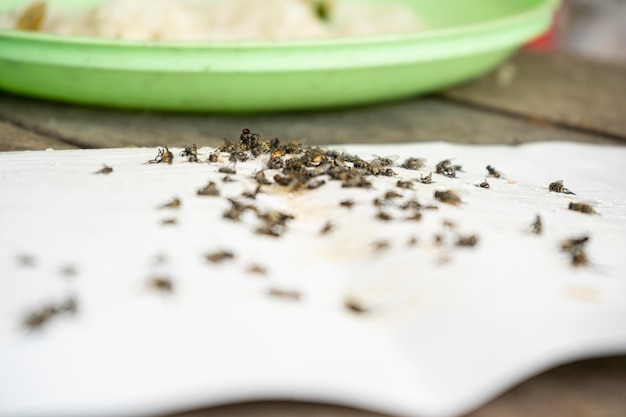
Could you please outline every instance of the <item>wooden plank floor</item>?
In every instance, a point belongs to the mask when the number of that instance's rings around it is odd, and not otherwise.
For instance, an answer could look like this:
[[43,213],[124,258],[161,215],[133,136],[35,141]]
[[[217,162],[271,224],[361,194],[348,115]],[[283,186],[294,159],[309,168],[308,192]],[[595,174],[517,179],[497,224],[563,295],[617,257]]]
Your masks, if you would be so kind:
[[221,144],[223,138],[236,139],[242,127],[248,127],[266,137],[280,137],[284,139],[307,139],[307,144],[325,144],[367,142],[447,141],[465,143],[518,143],[555,140],[606,143],[626,143],[626,78],[623,66],[598,63],[568,55],[525,52],[518,55],[498,70],[478,80],[444,92],[438,95],[351,109],[305,113],[288,113],[257,115],[216,115],[120,111],[48,102],[0,93],[0,150],[80,147],[91,148],[137,146],[184,146],[194,142],[200,145],[215,146]]

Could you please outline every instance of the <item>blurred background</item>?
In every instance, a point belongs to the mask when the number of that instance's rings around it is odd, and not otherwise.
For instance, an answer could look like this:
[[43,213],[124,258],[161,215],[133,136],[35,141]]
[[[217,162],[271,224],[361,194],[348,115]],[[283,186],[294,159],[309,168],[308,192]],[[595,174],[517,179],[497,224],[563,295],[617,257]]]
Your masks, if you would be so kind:
[[530,47],[536,49],[558,49],[601,61],[626,62],[626,0],[564,0],[560,10],[556,15],[554,25],[551,31],[533,42]]

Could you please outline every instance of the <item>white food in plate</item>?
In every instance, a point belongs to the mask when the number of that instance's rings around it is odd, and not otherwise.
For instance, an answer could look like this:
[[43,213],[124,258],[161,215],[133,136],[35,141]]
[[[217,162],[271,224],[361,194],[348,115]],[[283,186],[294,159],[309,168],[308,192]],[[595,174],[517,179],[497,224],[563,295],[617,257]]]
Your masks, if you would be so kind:
[[[327,18],[320,18],[318,0],[217,0],[213,1],[197,0],[107,0],[95,7],[71,11],[52,3],[46,3],[44,19],[36,30],[63,35],[114,38],[141,40],[205,41],[285,40],[380,35],[418,31],[422,25],[414,10],[407,5],[399,3],[381,4],[340,0],[324,2],[324,7],[328,14]],[[0,15],[0,28],[13,28],[25,12],[36,3],[32,3],[9,14]]]

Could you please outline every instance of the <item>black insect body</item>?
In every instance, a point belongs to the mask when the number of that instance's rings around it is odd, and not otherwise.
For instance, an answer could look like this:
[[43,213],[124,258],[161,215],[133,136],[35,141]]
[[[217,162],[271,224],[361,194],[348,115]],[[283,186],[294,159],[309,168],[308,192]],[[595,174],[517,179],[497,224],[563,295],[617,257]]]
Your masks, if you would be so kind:
[[364,314],[369,312],[370,310],[362,301],[356,300],[358,299],[351,297],[349,297],[344,300],[344,307],[348,309],[351,312],[357,314]]
[[478,236],[476,235],[469,235],[465,236],[459,236],[457,237],[456,246],[467,247],[472,247],[476,246],[479,240]]
[[447,159],[440,162],[436,165],[436,173],[452,178],[456,177],[456,171],[462,171],[462,167],[460,165],[456,165],[452,164],[451,160]]
[[149,287],[155,290],[167,293],[172,293],[174,290],[174,285],[171,279],[167,277],[161,276],[154,276],[149,279],[148,284]]
[[486,168],[489,177],[500,178],[504,177],[504,175],[494,167],[490,165],[487,165]]
[[218,188],[216,183],[212,181],[209,182],[209,183],[202,188],[197,190],[196,194],[200,196],[218,196],[220,195],[220,191]]
[[260,137],[258,133],[251,133],[248,128],[244,128],[240,136],[240,148],[245,151],[254,149],[258,146]]
[[564,186],[563,181],[564,180],[559,180],[549,184],[549,191],[559,193],[575,195],[576,194],[572,192]]
[[593,207],[589,204],[585,203],[578,203],[570,202],[567,209],[571,210],[576,211],[587,214],[595,214],[596,212]]
[[587,255],[585,251],[585,247],[589,240],[590,240],[589,236],[583,236],[578,238],[572,238],[564,240],[561,244],[561,251],[565,252],[569,254],[571,258],[571,262],[572,266],[576,267],[587,266],[589,263]]
[[164,209],[176,209],[180,207],[182,203],[180,199],[178,197],[174,197],[172,200],[159,206],[159,208]]
[[157,156],[153,159],[146,162],[150,163],[162,163],[172,164],[173,160],[173,153],[169,150],[167,146],[164,148],[160,148],[159,147]]
[[400,166],[403,168],[411,170],[417,170],[421,169],[424,165],[424,160],[419,158],[409,158],[405,160],[405,162]]
[[424,177],[420,174],[420,178],[418,181],[423,184],[429,184],[433,183],[432,176],[432,172],[430,172],[428,176]]
[[102,166],[104,167],[94,173],[97,174],[104,174],[106,175],[111,173],[112,171],[113,173],[113,168],[105,164]]
[[289,300],[296,301],[300,300],[301,296],[301,293],[297,291],[293,290],[287,290],[275,288],[271,288],[268,292],[268,295],[275,297]]
[[536,235],[541,235],[543,231],[543,223],[540,215],[537,214],[534,222],[531,224],[530,229],[531,233],[538,234]]
[[226,260],[230,260],[234,259],[235,256],[233,252],[224,250],[220,250],[205,255],[205,259],[210,262],[213,263],[221,263]]
[[462,203],[462,201],[460,197],[454,192],[449,190],[445,191],[436,191],[434,194],[435,199],[436,199],[444,203],[450,204],[456,206]]
[[197,149],[197,145],[194,143],[186,147],[180,152],[180,156],[184,157],[188,157],[188,161],[191,162],[199,162],[198,158]]

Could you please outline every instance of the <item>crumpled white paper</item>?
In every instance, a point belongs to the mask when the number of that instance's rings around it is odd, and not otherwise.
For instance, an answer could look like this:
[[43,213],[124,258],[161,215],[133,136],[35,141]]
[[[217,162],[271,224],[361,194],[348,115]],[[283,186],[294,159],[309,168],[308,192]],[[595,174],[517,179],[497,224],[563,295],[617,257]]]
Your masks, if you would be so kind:
[[[254,234],[258,220],[249,212],[239,223],[221,217],[230,204],[225,199],[256,188],[252,175],[260,169],[260,161],[237,164],[236,182],[224,183],[217,169],[229,163],[189,163],[176,154],[173,165],[144,163],[156,155],[156,149],[120,149],[2,153],[0,162],[0,416],[141,416],[244,400],[291,399],[337,403],[399,415],[445,417],[468,411],[536,372],[572,359],[626,351],[626,180],[621,173],[626,159],[625,147],[554,143],[513,146],[470,146],[430,143],[397,145],[346,145],[335,148],[364,157],[396,155],[398,164],[410,156],[427,159],[421,172],[394,167],[398,177],[372,177],[373,189],[344,189],[335,180],[313,191],[290,192],[274,184],[249,201],[263,210],[276,209],[295,215],[283,237],[275,238]],[[423,205],[438,205],[438,210],[424,210],[420,221],[404,220],[405,212],[384,206],[392,221],[378,220],[372,201],[391,189],[403,194],[399,201],[415,198]],[[79,302],[76,314],[60,314],[40,329],[28,330],[23,323],[28,314],[50,303],[61,303],[71,295]],[[434,184],[414,183],[414,191],[396,188],[396,181],[428,175],[439,161],[449,158],[464,168],[455,179],[433,174]],[[559,246],[564,239],[588,235],[588,267],[574,267]],[[442,204],[432,197],[437,190],[454,190],[464,202],[458,206]],[[158,292],[147,284],[154,275],[172,279],[173,293]],[[236,258],[219,264],[207,262],[204,255],[217,250],[231,250]],[[195,192],[210,180],[217,181],[221,197],[200,197]],[[568,210],[569,201],[590,203],[598,213],[590,215]],[[560,179],[577,195],[549,193],[547,184]],[[489,163],[505,174],[505,179],[487,178],[490,189],[475,187],[486,178]],[[456,237],[476,234],[480,240],[475,247],[455,247]],[[268,296],[271,288],[299,292],[300,300]],[[369,309],[364,315],[352,312],[343,305],[350,297]],[[528,231],[537,214],[543,219],[544,233],[538,236]],[[179,209],[158,209],[176,196],[182,201]],[[94,174],[104,163],[114,168],[109,175]],[[336,228],[326,235],[318,233],[330,219]],[[251,264],[265,267],[266,275],[249,273]],[[356,202],[352,210],[338,205],[346,198]],[[204,160],[213,149],[201,148],[200,157]],[[164,226],[161,221],[172,218],[178,223]],[[388,249],[375,250],[384,241]]]

